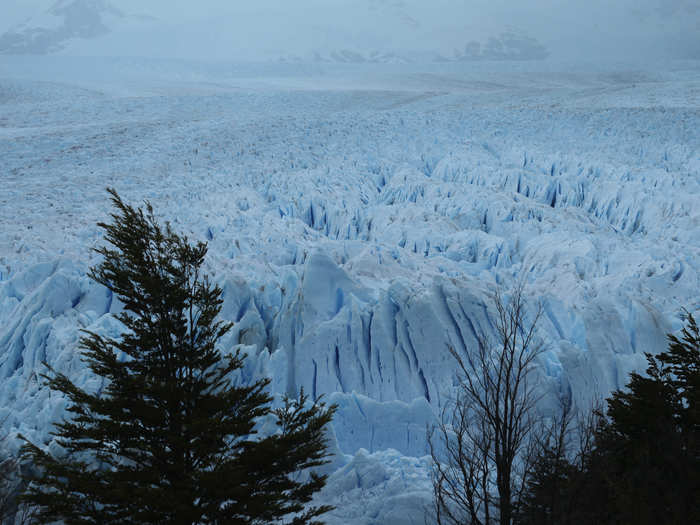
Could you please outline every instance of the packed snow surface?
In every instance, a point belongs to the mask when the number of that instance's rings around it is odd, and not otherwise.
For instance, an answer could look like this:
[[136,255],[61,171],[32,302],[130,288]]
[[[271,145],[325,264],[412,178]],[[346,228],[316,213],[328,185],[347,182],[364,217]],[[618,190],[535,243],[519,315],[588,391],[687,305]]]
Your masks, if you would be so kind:
[[16,432],[48,444],[51,422],[62,416],[66,400],[40,386],[43,360],[87,389],[100,386],[81,362],[76,343],[82,328],[118,337],[118,300],[86,277],[87,269],[99,261],[92,249],[103,243],[97,222],[109,219],[108,185],[134,205],[146,200],[179,231],[210,244],[206,270],[225,290],[222,317],[236,323],[222,345],[248,353],[244,377],[268,375],[277,394],[303,389],[340,405],[333,427],[335,456],[328,485],[319,498],[338,507],[327,519],[332,524],[422,524],[430,493],[424,431],[454,392],[456,369],[448,348],[470,353],[480,333],[493,334],[493,293],[524,281],[530,314],[540,302],[544,312],[537,333],[546,350],[536,369],[545,414],[562,400],[584,410],[594,398],[626,384],[629,371],[645,368],[644,353],[663,350],[666,334],[681,327],[681,310],[700,311],[700,68],[697,62],[672,63],[654,72],[618,69],[561,73],[557,66],[443,64],[422,66],[245,65],[113,59],[5,57],[0,60],[0,423],[8,448],[16,448]]

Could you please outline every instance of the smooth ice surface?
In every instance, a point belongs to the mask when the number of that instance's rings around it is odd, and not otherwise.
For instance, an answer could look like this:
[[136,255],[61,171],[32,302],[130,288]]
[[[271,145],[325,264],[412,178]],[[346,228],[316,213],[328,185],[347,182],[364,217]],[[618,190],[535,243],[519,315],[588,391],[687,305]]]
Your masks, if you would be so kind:
[[245,65],[126,59],[7,57],[0,59],[0,419],[3,435],[20,432],[37,441],[49,440],[50,423],[63,414],[65,399],[39,386],[43,360],[87,389],[101,386],[82,364],[76,347],[81,327],[117,337],[120,328],[111,315],[120,309],[117,299],[85,277],[102,235],[95,222],[106,219],[110,210],[105,187],[113,185],[128,202],[151,201],[160,217],[191,237],[210,242],[207,270],[225,291],[223,317],[236,323],[223,345],[227,351],[240,345],[248,354],[243,377],[270,375],[275,393],[304,389],[340,405],[333,427],[335,456],[329,483],[320,498],[337,506],[328,522],[358,524],[423,523],[423,506],[429,502],[429,463],[425,456],[425,429],[453,392],[456,371],[448,348],[471,352],[478,332],[492,333],[493,307],[488,294],[524,278],[527,296],[542,302],[545,312],[537,334],[548,349],[537,367],[545,414],[562,398],[585,410],[592,399],[626,383],[628,372],[645,367],[644,353],[664,349],[666,333],[681,327],[680,310],[700,311],[700,68],[697,62],[675,62],[653,72],[608,69],[562,73],[551,62],[538,71],[523,65],[461,64],[394,66]]

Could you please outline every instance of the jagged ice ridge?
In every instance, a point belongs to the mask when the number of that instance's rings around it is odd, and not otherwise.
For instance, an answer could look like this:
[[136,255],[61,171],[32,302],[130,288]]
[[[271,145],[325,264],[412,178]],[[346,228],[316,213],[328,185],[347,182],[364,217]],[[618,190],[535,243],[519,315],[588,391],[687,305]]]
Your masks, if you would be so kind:
[[[80,328],[118,337],[118,300],[85,276],[97,259],[91,249],[102,243],[96,223],[110,213],[105,186],[113,186],[132,204],[148,199],[174,229],[210,243],[207,271],[225,289],[222,317],[236,324],[221,346],[242,348],[248,355],[242,378],[270,376],[275,393],[304,389],[340,405],[333,427],[335,455],[328,486],[319,497],[337,506],[328,523],[421,523],[430,495],[424,431],[454,391],[456,368],[447,348],[469,353],[479,333],[492,333],[494,309],[488,296],[498,287],[507,290],[523,278],[527,295],[545,307],[537,335],[547,349],[537,368],[545,415],[562,399],[584,410],[595,397],[626,384],[629,371],[645,368],[644,352],[657,352],[665,347],[665,334],[680,327],[680,309],[700,310],[700,126],[697,69],[654,74],[529,75],[395,67],[391,77],[370,69],[377,83],[347,83],[358,70],[328,69],[309,78],[306,68],[264,71],[261,76],[200,71],[195,81],[145,75],[147,64],[115,62],[119,80],[40,80],[23,73],[0,78],[0,423],[10,449],[16,449],[15,433],[49,443],[50,423],[63,416],[66,400],[40,386],[43,360],[85,388],[99,388],[99,381],[87,372],[76,349]],[[168,75],[180,65],[162,65]]]

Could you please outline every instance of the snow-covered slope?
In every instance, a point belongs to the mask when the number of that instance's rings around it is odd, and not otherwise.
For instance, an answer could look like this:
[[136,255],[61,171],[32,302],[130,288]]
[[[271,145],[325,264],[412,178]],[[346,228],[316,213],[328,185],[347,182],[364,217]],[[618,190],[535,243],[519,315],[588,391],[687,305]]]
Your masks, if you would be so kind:
[[129,22],[143,21],[143,19],[129,16],[117,8],[108,0],[58,0],[49,8],[36,14],[24,22],[10,29],[0,36],[0,54],[47,54],[61,51],[76,41],[91,40],[105,36],[116,29],[120,29]]
[[337,506],[330,523],[422,523],[429,483],[424,431],[453,391],[455,369],[447,347],[469,352],[479,331],[491,331],[493,311],[488,294],[524,278],[528,296],[543,303],[545,314],[537,333],[548,349],[538,368],[545,412],[562,397],[585,409],[593,398],[626,383],[628,371],[644,367],[643,353],[662,350],[667,332],[679,328],[681,308],[700,311],[700,75],[697,63],[685,63],[663,72],[503,73],[483,65],[268,67],[157,62],[24,59],[3,61],[0,88],[0,415],[4,435],[21,432],[35,440],[47,440],[51,421],[61,416],[66,401],[39,386],[42,360],[84,385],[93,383],[76,350],[80,327],[118,335],[113,316],[120,304],[85,276],[96,259],[90,249],[102,243],[95,223],[109,214],[106,186],[114,186],[129,202],[149,201],[178,230],[209,243],[208,272],[225,288],[223,317],[236,323],[225,345],[241,345],[248,353],[246,373],[270,375],[276,393],[303,388],[341,406],[333,426],[339,453],[322,498]]

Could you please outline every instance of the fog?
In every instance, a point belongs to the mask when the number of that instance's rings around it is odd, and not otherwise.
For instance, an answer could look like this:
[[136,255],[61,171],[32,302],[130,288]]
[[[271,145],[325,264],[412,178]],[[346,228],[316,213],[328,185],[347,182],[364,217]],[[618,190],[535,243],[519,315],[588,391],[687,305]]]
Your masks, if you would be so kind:
[[[1,0],[0,23],[0,53],[28,53],[59,52],[63,54],[252,60],[311,59],[340,51],[363,54],[380,53],[415,58],[474,59],[508,58],[601,61],[640,61],[669,58],[700,58],[700,0],[269,0],[37,0]],[[79,21],[65,22],[61,17],[70,16]],[[31,44],[17,43],[31,35]],[[505,45],[517,48],[512,52],[503,51]]]

